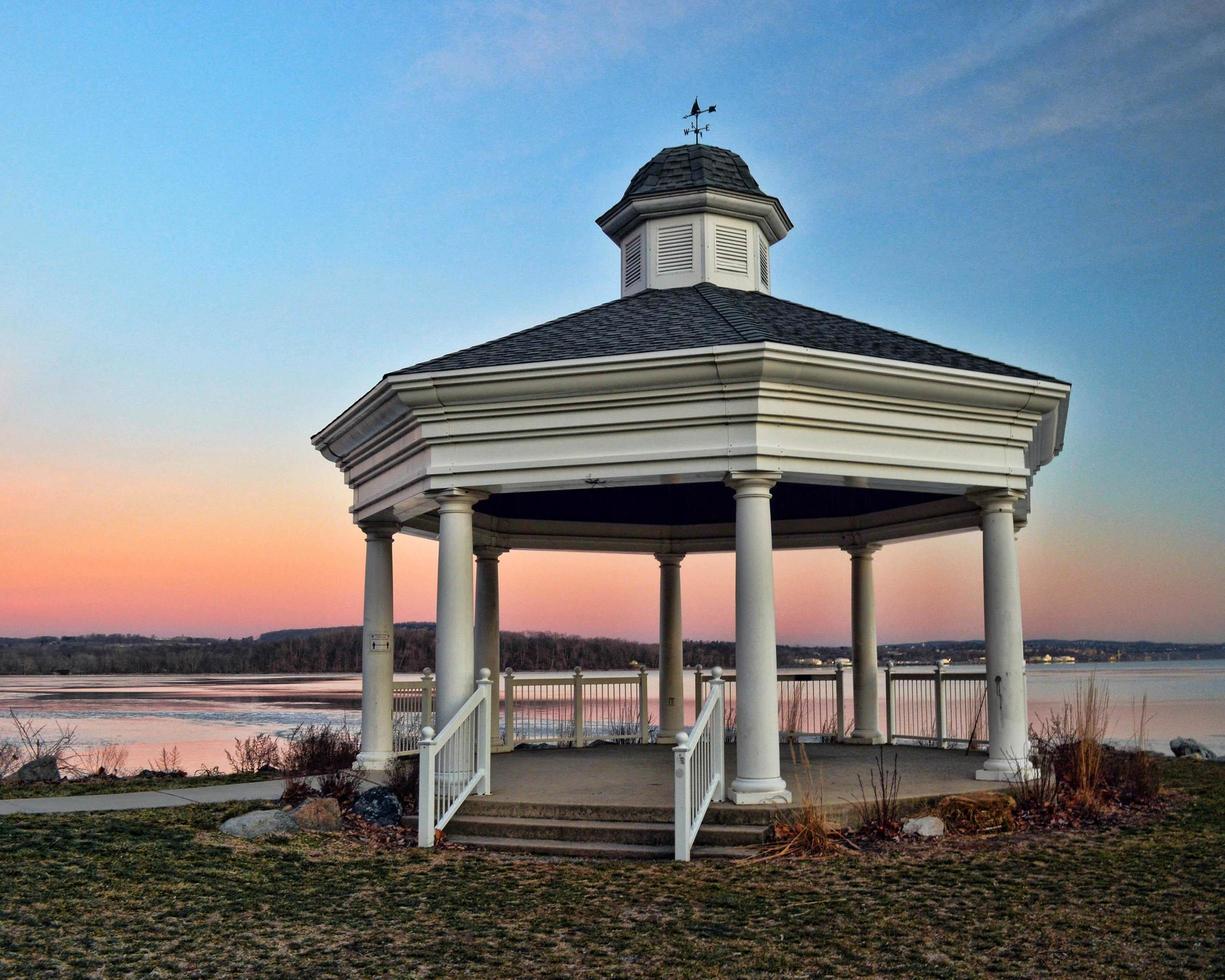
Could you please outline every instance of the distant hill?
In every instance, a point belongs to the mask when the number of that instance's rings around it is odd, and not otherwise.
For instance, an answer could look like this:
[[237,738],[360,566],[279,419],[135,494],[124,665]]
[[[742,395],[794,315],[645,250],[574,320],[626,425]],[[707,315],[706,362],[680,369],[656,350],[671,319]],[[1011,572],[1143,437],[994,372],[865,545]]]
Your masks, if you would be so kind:
[[[0,639],[0,674],[269,673],[350,673],[360,671],[360,626],[337,626],[279,630],[241,639],[198,637],[157,638],[133,634],[98,634]],[[502,665],[518,670],[564,670],[580,665],[589,669],[613,669],[658,662],[656,644],[606,637],[583,637],[558,633],[505,631],[502,635]],[[1027,656],[1071,656],[1084,663],[1123,660],[1217,659],[1225,657],[1225,644],[1183,644],[1142,641],[1036,639],[1026,643]],[[880,646],[881,662],[931,663],[941,658],[956,662],[976,662],[984,653],[982,641],[923,641]],[[434,623],[408,622],[395,625],[395,669],[414,672],[434,664]],[[735,650],[732,641],[685,641],[686,664],[733,666]],[[826,661],[850,655],[847,646],[779,646],[779,662],[784,665]]]

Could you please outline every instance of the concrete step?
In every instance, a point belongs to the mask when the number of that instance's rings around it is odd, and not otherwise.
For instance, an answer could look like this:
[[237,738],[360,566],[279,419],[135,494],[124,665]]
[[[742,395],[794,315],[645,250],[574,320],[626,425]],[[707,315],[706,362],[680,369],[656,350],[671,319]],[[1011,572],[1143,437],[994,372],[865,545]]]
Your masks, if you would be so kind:
[[[541,803],[507,800],[494,795],[485,797],[469,797],[460,810],[460,816],[479,816],[529,818],[550,820],[611,821],[637,823],[654,823],[672,825],[675,810],[670,806],[636,806],[630,805]],[[730,804],[711,804],[702,826],[746,826],[769,827],[785,810],[769,806],[738,806]]]
[[[672,846],[646,845],[599,841],[575,841],[506,837],[490,837],[459,835],[448,835],[449,842],[477,849],[504,853],[569,858],[632,860],[671,860],[674,854]],[[756,853],[755,849],[748,847],[697,846],[690,855],[694,859],[729,859],[749,857]]]
[[[669,847],[673,844],[674,829],[671,823],[631,821],[552,819],[529,817],[470,814],[465,810],[452,819],[447,829],[449,838],[458,835],[485,838],[508,838],[557,841],[619,843]],[[768,831],[768,827],[749,825],[709,825],[704,823],[697,837],[697,845],[728,846],[750,846],[763,843]]]

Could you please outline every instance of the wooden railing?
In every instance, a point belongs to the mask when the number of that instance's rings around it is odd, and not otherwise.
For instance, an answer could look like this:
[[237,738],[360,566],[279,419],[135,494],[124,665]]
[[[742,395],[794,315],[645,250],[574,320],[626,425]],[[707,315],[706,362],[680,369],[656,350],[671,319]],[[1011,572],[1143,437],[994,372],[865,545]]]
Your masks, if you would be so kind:
[[884,670],[886,706],[886,739],[891,745],[897,741],[914,741],[942,748],[957,746],[987,747],[986,669],[949,670],[943,664],[932,667],[918,666],[904,668],[887,666]]
[[418,846],[434,847],[437,832],[443,829],[470,794],[488,795],[490,791],[491,680],[488,668],[482,668],[476,689],[459,710],[437,734],[428,725],[422,729],[419,750]]
[[568,676],[517,675],[508,669],[504,679],[504,723],[501,745],[508,749],[522,743],[546,743],[581,747],[595,740],[645,743],[650,741],[650,718],[648,708],[647,669],[642,667],[634,673],[585,675],[580,667]]
[[434,675],[426,668],[421,679],[416,681],[394,682],[392,686],[392,723],[393,751],[398,755],[412,755],[418,752],[422,729],[434,725],[434,711],[433,707],[435,688]]
[[695,840],[710,804],[723,801],[726,796],[724,752],[724,685],[719,667],[712,669],[707,695],[690,730],[677,733],[674,754],[675,793],[674,804],[674,858],[679,861],[688,861]]

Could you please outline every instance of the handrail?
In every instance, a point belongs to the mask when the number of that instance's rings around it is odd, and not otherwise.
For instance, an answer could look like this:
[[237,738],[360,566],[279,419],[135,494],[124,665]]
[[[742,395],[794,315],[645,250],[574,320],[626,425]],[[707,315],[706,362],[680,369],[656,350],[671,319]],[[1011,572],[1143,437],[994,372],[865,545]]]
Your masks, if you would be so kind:
[[726,799],[726,783],[724,767],[724,685],[721,668],[715,667],[712,672],[710,691],[689,731],[677,732],[674,750],[675,786],[674,809],[674,858],[678,861],[689,861],[694,843],[710,804]]
[[421,732],[418,808],[418,847],[434,847],[436,833],[444,828],[470,794],[488,795],[490,791],[491,758],[490,754],[491,684],[489,668],[482,668],[476,689],[437,734],[427,726]]

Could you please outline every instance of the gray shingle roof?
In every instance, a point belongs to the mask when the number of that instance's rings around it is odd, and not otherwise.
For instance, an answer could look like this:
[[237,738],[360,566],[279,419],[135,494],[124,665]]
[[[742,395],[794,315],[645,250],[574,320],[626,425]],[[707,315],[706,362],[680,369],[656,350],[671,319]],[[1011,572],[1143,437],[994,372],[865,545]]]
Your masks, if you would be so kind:
[[460,351],[413,365],[397,373],[425,373],[759,342],[766,342],[1035,380],[1054,381],[1058,379],[762,294],[701,283],[691,287],[647,290]]
[[663,149],[637,171],[622,199],[648,194],[707,187],[761,196],[765,196],[742,158],[734,152],[715,146],[690,144]]

